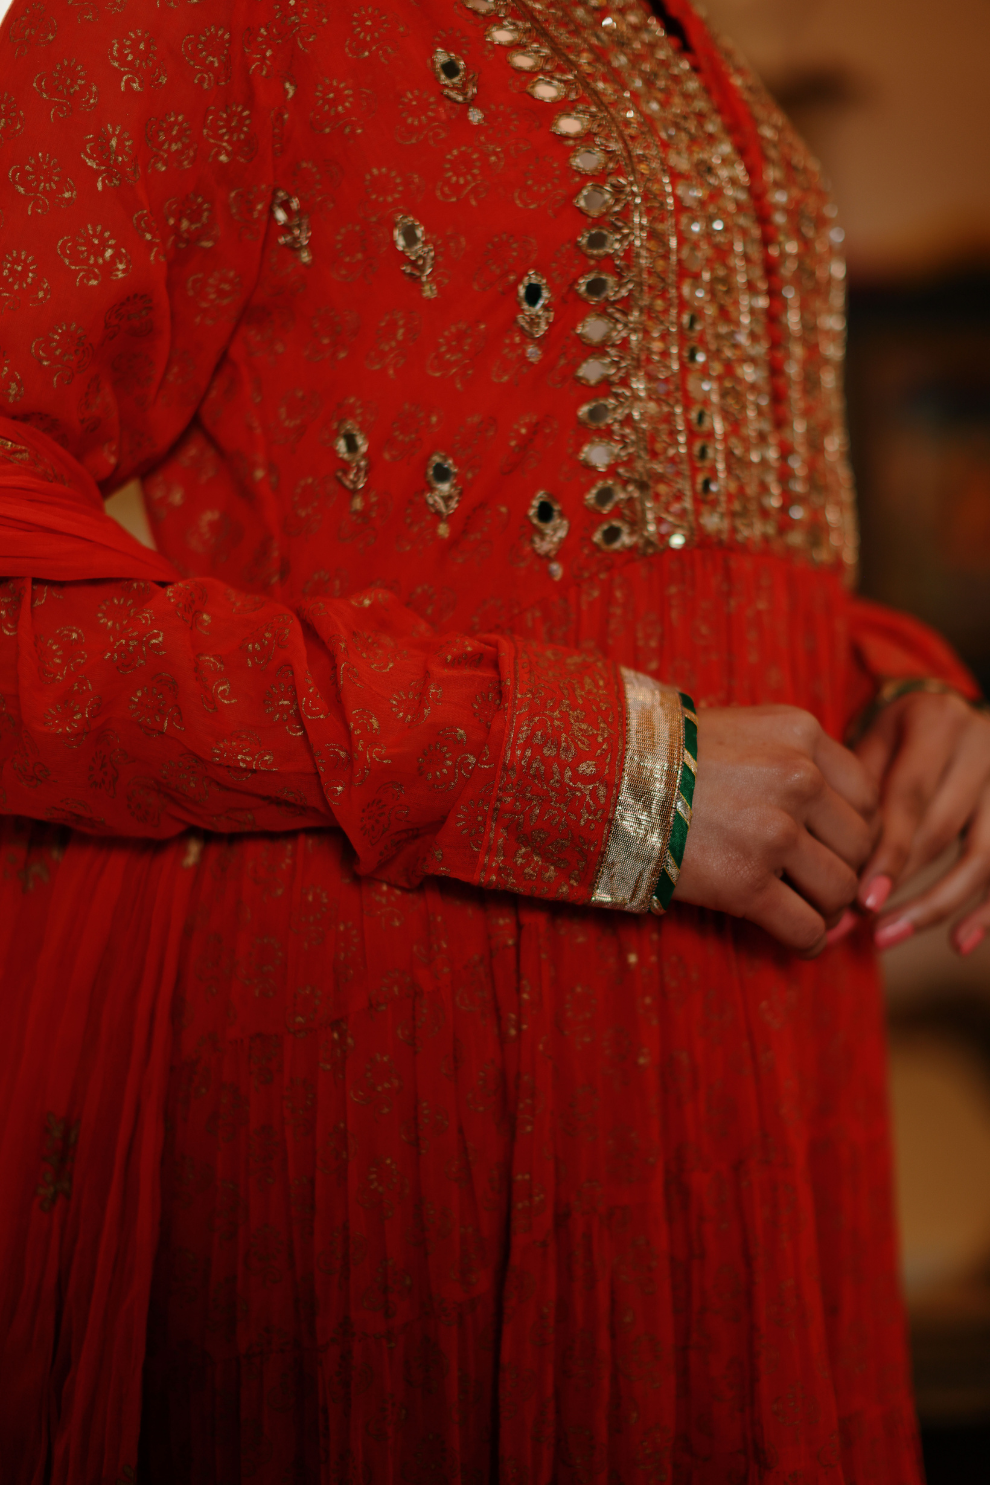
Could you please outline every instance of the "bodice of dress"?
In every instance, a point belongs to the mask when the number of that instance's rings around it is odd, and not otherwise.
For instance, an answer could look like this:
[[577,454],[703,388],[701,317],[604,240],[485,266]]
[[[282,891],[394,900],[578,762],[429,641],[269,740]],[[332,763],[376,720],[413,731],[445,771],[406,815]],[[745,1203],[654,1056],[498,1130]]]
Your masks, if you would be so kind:
[[[120,25],[111,60],[122,80],[114,145],[100,176],[108,196],[123,188],[138,132],[148,144],[147,207],[134,213],[132,241],[111,246],[81,232],[59,246],[85,296],[99,280],[121,279],[106,324],[118,336],[110,370],[122,414],[89,462],[107,482],[142,467],[156,538],[181,571],[295,599],[384,583],[433,623],[476,630],[503,626],[540,597],[591,582],[629,559],[701,546],[781,552],[803,563],[852,565],[854,540],[839,391],[843,296],[836,227],[814,165],[762,91],[733,60],[718,59],[722,103],[640,0],[610,6],[494,0],[430,0],[419,7],[274,4],[262,23],[233,31],[190,23],[177,67],[146,33]],[[68,380],[93,349],[71,347],[72,324],[56,326],[34,353],[41,371]],[[142,256],[167,283],[171,321],[127,283]],[[197,138],[201,94],[232,80],[223,104],[208,109]],[[77,86],[62,83],[66,110],[85,107],[85,68]],[[82,438],[104,409],[80,407]],[[100,166],[102,143],[90,141],[88,170]],[[22,194],[33,182],[21,166],[11,179]]]

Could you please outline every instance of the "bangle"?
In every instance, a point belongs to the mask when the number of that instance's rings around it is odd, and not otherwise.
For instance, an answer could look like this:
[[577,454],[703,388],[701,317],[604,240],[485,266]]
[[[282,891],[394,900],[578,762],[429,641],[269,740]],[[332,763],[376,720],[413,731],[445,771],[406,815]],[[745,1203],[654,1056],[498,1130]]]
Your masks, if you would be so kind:
[[[917,677],[904,679],[889,679],[882,683],[876,696],[850,730],[849,742],[851,746],[859,741],[884,709],[906,695],[918,693],[955,695],[966,700],[956,688],[938,679]],[[977,710],[985,713],[988,709],[987,702],[981,698],[967,703]]]
[[678,692],[683,719],[683,754],[678,778],[674,817],[664,863],[650,903],[650,911],[657,916],[665,914],[669,907],[678,880],[692,816],[692,807],[697,768],[697,716],[694,702],[688,694]]

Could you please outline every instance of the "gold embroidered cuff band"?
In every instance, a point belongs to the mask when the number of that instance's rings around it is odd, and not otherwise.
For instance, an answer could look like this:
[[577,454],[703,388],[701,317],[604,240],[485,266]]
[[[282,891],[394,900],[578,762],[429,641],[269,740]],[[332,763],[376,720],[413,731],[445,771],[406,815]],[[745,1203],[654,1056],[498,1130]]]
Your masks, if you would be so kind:
[[677,692],[640,673],[622,667],[626,714],[626,741],[621,787],[608,839],[599,868],[591,903],[636,912],[648,911],[668,855],[676,819],[686,827],[687,821],[678,808],[684,753],[685,729],[683,705]]

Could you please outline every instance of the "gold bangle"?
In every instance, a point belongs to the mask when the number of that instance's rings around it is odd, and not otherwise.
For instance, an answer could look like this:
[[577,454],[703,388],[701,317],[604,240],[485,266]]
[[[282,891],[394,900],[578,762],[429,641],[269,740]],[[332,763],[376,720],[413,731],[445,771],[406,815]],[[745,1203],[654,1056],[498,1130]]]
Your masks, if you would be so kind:
[[953,686],[936,678],[918,677],[901,679],[891,678],[882,683],[875,697],[851,728],[847,739],[850,747],[859,742],[882,711],[906,695],[919,693],[924,694],[947,694],[957,696],[975,709],[984,712],[990,712],[990,705],[982,698],[970,702]]

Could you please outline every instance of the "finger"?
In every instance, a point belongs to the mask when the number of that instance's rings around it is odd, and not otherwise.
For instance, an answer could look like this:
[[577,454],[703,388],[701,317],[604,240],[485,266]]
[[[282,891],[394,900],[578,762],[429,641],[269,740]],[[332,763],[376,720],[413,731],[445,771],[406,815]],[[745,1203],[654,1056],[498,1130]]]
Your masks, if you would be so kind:
[[805,818],[805,825],[810,833],[858,874],[869,857],[877,840],[880,829],[880,819],[876,815],[869,822],[833,788],[827,788],[811,803]]
[[874,784],[878,789],[888,769],[900,737],[903,708],[892,705],[883,709],[857,744],[853,751]]
[[976,894],[984,895],[990,887],[990,831],[984,831],[982,840],[968,842],[966,851],[956,864],[922,894],[899,907],[895,913],[879,920],[873,935],[877,947],[883,949],[904,941],[915,933],[943,922],[959,913]]
[[856,755],[823,732],[818,738],[814,754],[814,760],[829,786],[846,800],[850,806],[865,818],[871,817],[878,808],[879,798],[877,784]]
[[780,879],[773,877],[755,898],[745,916],[777,940],[803,957],[815,957],[826,947],[826,924],[821,915],[795,891]]
[[917,708],[905,713],[900,743],[883,785],[881,809],[882,831],[879,843],[864,871],[860,898],[866,907],[870,884],[876,876],[885,876],[894,884],[902,877],[919,824],[940,784],[954,747],[955,729],[953,725],[918,726],[922,709]]
[[802,831],[784,863],[787,881],[831,924],[838,921],[845,908],[855,899],[858,883],[856,872],[842,859],[806,831]]
[[944,852],[958,838],[973,816],[974,802],[979,800],[986,785],[990,763],[983,738],[976,736],[961,743],[958,754],[950,763],[918,826],[903,872],[905,881]]
[[855,928],[864,922],[863,917],[848,907],[837,923],[829,928],[826,938],[826,943],[830,947],[846,938]]
[[951,938],[955,948],[963,956],[972,953],[985,939],[990,928],[990,899],[985,898],[982,903],[963,918],[956,926],[952,933]]

